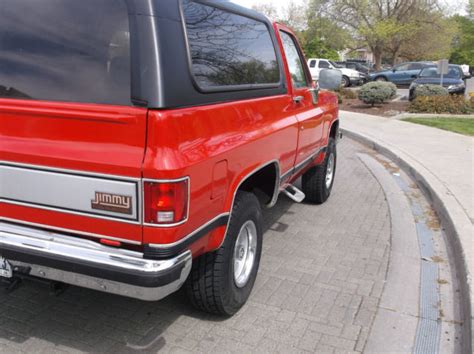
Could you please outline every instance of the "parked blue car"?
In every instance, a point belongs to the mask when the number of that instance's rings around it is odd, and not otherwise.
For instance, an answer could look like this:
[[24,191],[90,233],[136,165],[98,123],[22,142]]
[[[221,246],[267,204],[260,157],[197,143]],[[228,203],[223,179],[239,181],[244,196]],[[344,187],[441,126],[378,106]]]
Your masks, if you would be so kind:
[[[464,74],[461,67],[458,65],[449,65],[448,72],[443,78],[443,86],[447,89],[450,94],[464,95],[466,90],[464,79]],[[410,86],[409,91],[409,99],[410,101],[414,99],[416,95],[415,96],[416,87],[423,85],[441,85],[441,75],[439,74],[435,65],[425,67],[419,74],[418,77],[414,80]]]
[[397,85],[410,85],[413,80],[415,79],[422,69],[434,63],[430,62],[407,62],[394,66],[393,68],[381,71],[374,72],[370,74],[370,80],[375,81],[388,81],[392,82]]

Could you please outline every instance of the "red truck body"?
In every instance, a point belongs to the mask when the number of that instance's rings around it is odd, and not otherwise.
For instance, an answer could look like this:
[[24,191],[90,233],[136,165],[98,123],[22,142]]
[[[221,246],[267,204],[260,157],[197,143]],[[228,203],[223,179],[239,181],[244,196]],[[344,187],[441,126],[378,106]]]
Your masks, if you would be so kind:
[[[166,260],[188,250],[194,259],[217,250],[222,246],[225,239],[236,196],[240,189],[253,190],[247,185],[252,181],[267,194],[266,204],[273,205],[280,192],[310,169],[321,164],[325,159],[330,137],[336,138],[338,126],[337,96],[329,91],[320,90],[317,104],[313,100],[311,87],[294,87],[280,32],[284,32],[296,38],[289,28],[275,23],[272,28],[281,54],[285,92],[261,97],[242,98],[178,107],[155,108],[137,105],[133,106],[91,103],[80,103],[0,97],[0,166],[3,187],[0,202],[1,236],[6,239],[11,227],[27,228],[31,232],[36,231],[88,241],[109,249],[120,249],[123,254],[145,259]],[[54,206],[40,200],[44,193],[67,193],[69,180],[71,189],[101,181],[119,184],[137,190],[136,206],[130,206],[135,216],[124,218],[106,214],[93,214],[88,211],[66,207],[68,200]],[[164,183],[184,180],[185,207],[183,220],[163,224],[147,222],[145,214],[153,183]],[[0,242],[0,254],[14,263],[18,253]],[[143,296],[109,289],[104,290],[152,300],[163,296]],[[13,192],[4,189],[12,184],[13,175],[21,191]],[[24,200],[11,198],[9,194],[23,195]],[[48,176],[54,176],[54,183],[49,184]],[[311,78],[305,63],[304,73]],[[54,264],[40,264],[54,269]],[[79,281],[80,286],[94,287]],[[23,256],[17,260],[28,264]],[[65,280],[51,275],[52,280]]]

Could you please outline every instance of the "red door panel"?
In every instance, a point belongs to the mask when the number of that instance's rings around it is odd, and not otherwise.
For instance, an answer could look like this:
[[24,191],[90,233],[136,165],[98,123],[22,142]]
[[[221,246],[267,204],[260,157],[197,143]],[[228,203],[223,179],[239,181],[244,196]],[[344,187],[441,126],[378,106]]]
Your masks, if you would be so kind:
[[295,165],[303,162],[314,154],[321,145],[324,124],[323,119],[323,110],[313,101],[313,97],[311,92],[313,85],[309,71],[307,67],[306,62],[295,36],[289,29],[281,25],[277,24],[275,28],[279,36],[281,48],[286,64],[287,75],[290,77],[291,93],[293,100],[293,110],[299,124],[298,145],[298,150]]

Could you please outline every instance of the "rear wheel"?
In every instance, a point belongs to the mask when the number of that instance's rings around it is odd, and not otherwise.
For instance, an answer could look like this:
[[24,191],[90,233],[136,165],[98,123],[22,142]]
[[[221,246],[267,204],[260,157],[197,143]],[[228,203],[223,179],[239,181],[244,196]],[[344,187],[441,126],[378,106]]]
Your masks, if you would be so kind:
[[236,196],[230,222],[224,242],[220,248],[214,252],[202,255],[193,262],[193,267],[187,281],[186,288],[188,296],[195,307],[211,313],[230,316],[234,314],[245,304],[252,290],[258,271],[261,254],[263,233],[262,228],[262,213],[258,199],[254,194],[246,192],[239,192]]
[[322,164],[313,167],[303,174],[302,179],[302,190],[307,197],[304,199],[312,203],[321,204],[325,202],[330,196],[335,177],[337,158],[336,144],[334,138],[329,138],[326,156]]

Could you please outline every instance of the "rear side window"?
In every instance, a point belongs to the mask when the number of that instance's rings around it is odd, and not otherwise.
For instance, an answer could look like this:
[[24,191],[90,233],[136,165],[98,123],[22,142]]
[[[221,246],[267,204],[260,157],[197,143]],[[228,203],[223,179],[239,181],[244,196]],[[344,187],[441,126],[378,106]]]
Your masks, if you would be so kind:
[[319,61],[319,68],[330,68],[330,66],[328,62],[326,61],[321,61],[323,60]]
[[189,0],[184,0],[183,5],[183,12],[189,45],[191,64],[191,70],[195,80],[201,90],[221,90],[225,87],[229,88],[244,89],[248,87],[267,85],[273,87],[279,85],[280,79],[280,72],[274,46],[267,26],[262,22],[213,7],[200,4]]
[[423,68],[425,65],[421,63],[412,63],[411,65],[410,63],[409,70],[419,70],[423,69]]
[[130,80],[130,39],[127,8],[123,0],[16,0],[0,2],[0,98],[15,98],[127,105],[131,105]]

